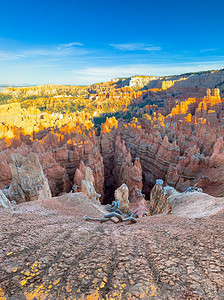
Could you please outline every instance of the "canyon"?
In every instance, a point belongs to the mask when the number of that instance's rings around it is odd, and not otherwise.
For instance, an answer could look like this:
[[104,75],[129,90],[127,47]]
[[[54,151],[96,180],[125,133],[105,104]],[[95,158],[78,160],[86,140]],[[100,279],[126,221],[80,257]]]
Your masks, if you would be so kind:
[[[3,247],[0,256],[3,266],[0,270],[0,299],[150,299],[224,299],[221,254],[224,245],[221,237],[223,228],[224,190],[224,70],[211,71],[163,77],[147,76],[135,76],[128,78],[115,78],[108,82],[94,84],[90,86],[67,86],[51,85],[28,87],[7,87],[0,91],[0,209]],[[83,220],[84,214],[94,218],[101,218],[113,202],[118,202],[122,213],[138,214],[137,223],[133,225],[92,223]],[[42,233],[37,228],[44,228]]]

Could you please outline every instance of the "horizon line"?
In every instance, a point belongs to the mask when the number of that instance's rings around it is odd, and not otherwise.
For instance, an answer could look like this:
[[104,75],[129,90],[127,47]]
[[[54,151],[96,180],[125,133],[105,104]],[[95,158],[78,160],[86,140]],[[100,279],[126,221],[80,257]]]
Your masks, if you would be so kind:
[[103,83],[114,80],[115,79],[126,79],[136,77],[157,77],[158,79],[160,78],[167,77],[180,76],[189,75],[212,72],[216,72],[223,71],[224,69],[224,68],[219,68],[221,69],[210,69],[205,71],[201,71],[189,72],[179,74],[163,75],[146,75],[140,74],[142,75],[137,74],[132,76],[124,77],[114,77],[107,81],[96,82],[88,84],[77,84],[59,83],[32,83],[16,84],[12,83],[12,84],[7,83],[3,84],[0,83],[0,88],[15,87],[26,87],[39,86],[54,85],[58,85],[77,86],[90,86],[96,84]]

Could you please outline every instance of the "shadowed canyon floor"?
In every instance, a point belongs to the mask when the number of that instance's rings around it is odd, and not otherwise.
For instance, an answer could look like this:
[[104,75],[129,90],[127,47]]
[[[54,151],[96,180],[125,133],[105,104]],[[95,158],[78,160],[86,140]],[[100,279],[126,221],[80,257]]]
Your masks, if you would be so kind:
[[[135,225],[89,222],[83,221],[83,215],[87,214],[93,217],[101,216],[104,210],[93,204],[82,194],[68,194],[57,198],[20,204],[9,209],[1,210],[0,226],[1,230],[0,237],[1,246],[0,255],[0,299],[146,299],[224,299],[224,263],[223,259],[224,245],[223,235],[224,227],[224,211],[222,210],[212,216],[192,218],[186,218],[175,215],[162,215],[140,218]],[[199,200],[198,205],[202,205]]]

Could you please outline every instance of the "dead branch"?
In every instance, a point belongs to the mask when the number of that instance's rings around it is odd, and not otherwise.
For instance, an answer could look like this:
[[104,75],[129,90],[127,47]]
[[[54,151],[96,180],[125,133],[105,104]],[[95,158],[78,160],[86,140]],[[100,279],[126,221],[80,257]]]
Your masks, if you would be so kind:
[[108,214],[106,214],[105,213],[104,218],[111,218],[115,217],[121,222],[123,222],[122,214],[121,216],[120,214],[116,212],[112,212]]
[[[105,214],[103,218],[93,218],[88,216],[84,216],[83,219],[87,221],[94,221],[105,222],[110,221],[117,224],[117,223],[122,222],[128,222],[135,223],[137,222],[136,218],[138,217],[137,212],[137,211],[132,214],[128,211],[127,214],[124,213],[119,210],[119,203],[116,202],[114,205],[114,201],[109,209],[108,207],[107,210],[112,212],[109,212],[111,213]],[[117,219],[114,219],[115,218]]]
[[100,221],[101,223],[105,222],[110,221],[114,223],[118,223],[120,221],[117,221],[111,218],[93,218],[88,216],[84,216],[83,219],[87,221]]
[[123,218],[123,222],[130,221],[132,223],[136,223],[137,221],[135,217],[134,218],[132,214],[131,216],[124,219]]

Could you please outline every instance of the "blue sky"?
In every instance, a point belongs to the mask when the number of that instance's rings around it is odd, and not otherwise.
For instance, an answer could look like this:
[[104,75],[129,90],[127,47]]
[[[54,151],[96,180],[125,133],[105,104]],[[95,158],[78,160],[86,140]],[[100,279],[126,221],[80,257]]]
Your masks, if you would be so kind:
[[104,1],[44,0],[12,0],[5,1],[0,2],[0,84],[42,84],[46,83],[67,84],[88,84],[96,82],[106,81],[115,77],[126,77],[138,74],[145,75],[168,75],[194,71],[224,68],[224,27],[223,16],[224,4],[222,0],[218,1],[196,0],[169,1],[137,0]]

